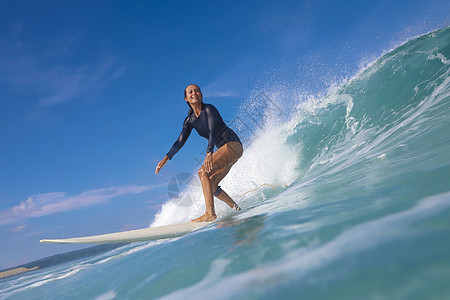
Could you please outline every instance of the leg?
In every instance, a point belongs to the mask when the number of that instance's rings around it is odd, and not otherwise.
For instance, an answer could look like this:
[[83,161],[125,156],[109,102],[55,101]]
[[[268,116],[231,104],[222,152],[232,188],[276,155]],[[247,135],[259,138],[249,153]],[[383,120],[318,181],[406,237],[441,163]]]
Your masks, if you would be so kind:
[[[216,219],[216,216],[214,208],[213,192],[217,189],[217,184],[228,172],[231,167],[242,155],[242,145],[236,142],[230,142],[219,148],[213,155],[212,168],[211,172],[207,173],[204,170],[204,165],[199,169],[198,173],[201,183],[205,199],[206,209],[205,214],[198,218],[191,221],[196,222],[211,221]],[[234,202],[226,193],[222,192],[223,196],[219,195],[220,199],[230,205],[236,205]],[[217,177],[214,181],[215,185],[213,187],[212,177]]]
[[224,202],[233,209],[240,211],[241,209],[238,205],[226,192],[222,190],[220,194],[216,196],[218,199]]
[[218,198],[220,200],[224,202],[233,209],[240,210],[240,207],[233,200],[225,191],[221,189],[218,192],[218,185],[223,178],[227,175],[230,170],[232,166],[232,164],[231,164],[226,167],[222,169],[215,173],[211,176],[212,188],[214,192],[214,196]]
[[204,196],[205,198],[206,210],[205,214],[193,220],[190,221],[194,222],[206,222],[215,220],[217,218],[215,213],[213,195],[212,184],[210,179],[206,172],[204,170],[203,166],[199,169],[198,174],[199,178],[201,182],[202,187]]

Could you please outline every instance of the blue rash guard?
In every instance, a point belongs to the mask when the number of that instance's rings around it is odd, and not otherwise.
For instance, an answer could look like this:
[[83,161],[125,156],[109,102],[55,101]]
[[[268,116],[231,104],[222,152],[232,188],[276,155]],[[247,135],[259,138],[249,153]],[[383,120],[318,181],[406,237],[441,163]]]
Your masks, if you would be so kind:
[[193,128],[195,128],[199,135],[209,140],[208,141],[207,153],[214,151],[214,146],[219,148],[229,142],[234,141],[242,144],[236,133],[227,126],[224,122],[217,109],[211,104],[202,103],[202,107],[200,115],[197,118],[191,108],[183,123],[183,128],[179,137],[167,154],[170,159],[182,148],[189,136]]

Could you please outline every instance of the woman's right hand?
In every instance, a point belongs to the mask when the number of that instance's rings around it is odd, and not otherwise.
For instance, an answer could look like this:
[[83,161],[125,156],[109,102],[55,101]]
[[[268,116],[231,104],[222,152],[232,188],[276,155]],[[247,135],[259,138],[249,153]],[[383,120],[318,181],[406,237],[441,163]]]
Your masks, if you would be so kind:
[[166,164],[169,159],[170,158],[166,155],[158,164],[155,171],[155,173],[156,175],[165,164]]

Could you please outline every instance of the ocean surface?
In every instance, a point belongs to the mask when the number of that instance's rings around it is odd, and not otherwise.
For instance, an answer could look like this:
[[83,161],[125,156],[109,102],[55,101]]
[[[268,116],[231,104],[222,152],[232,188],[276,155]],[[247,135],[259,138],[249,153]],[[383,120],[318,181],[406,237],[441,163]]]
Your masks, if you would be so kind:
[[[203,299],[207,298],[222,299],[384,299],[450,299],[450,26],[409,41],[385,54],[352,77],[333,87],[323,96],[299,94],[288,99],[282,92],[260,90],[240,107],[240,112],[230,125],[246,139],[244,155],[223,182],[222,188],[235,197],[263,185],[262,188],[235,199],[245,209],[238,213],[230,213],[226,206],[216,202],[218,215],[224,218],[215,225],[180,238],[130,244],[80,257],[75,257],[39,270],[0,280],[0,299]],[[155,217],[151,226],[187,221],[203,212],[203,200],[198,182],[195,178],[188,181],[179,197],[169,200]]]

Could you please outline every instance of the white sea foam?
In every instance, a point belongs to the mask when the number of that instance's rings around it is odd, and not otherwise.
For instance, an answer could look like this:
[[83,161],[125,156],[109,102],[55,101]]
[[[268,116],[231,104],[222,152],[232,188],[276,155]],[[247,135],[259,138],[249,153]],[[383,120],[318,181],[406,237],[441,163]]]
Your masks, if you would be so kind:
[[115,298],[117,294],[114,290],[110,290],[112,291],[109,291],[95,298],[95,300],[111,300]]
[[[73,268],[68,270],[68,272],[63,272],[58,274],[54,274],[46,279],[38,281],[25,287],[24,289],[27,289],[41,286],[50,282],[66,278],[74,275],[81,271],[84,268],[79,267],[77,268]],[[18,292],[20,291],[19,289]]]
[[[185,289],[183,289],[178,292],[159,298],[162,299],[178,299],[186,297],[190,298],[190,295],[194,295],[198,294],[197,291],[202,290],[209,290],[210,285],[221,278],[224,272],[226,267],[232,262],[228,259],[217,259],[212,262],[209,271],[203,280],[202,280],[196,284],[189,287]],[[220,298],[221,296],[213,292],[214,298]],[[206,296],[207,294],[203,294],[199,295],[202,296],[206,299],[211,298]]]

